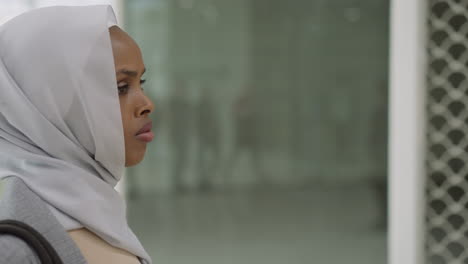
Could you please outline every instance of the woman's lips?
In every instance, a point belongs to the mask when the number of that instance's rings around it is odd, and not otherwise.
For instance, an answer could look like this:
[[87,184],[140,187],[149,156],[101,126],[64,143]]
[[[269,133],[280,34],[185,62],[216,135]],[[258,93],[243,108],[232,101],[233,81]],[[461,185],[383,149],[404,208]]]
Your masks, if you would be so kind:
[[154,139],[154,135],[152,131],[148,131],[150,132],[147,132],[136,135],[136,138],[141,141],[149,143],[150,142]]
[[138,131],[136,135],[136,138],[141,141],[146,142],[150,142],[153,140],[154,136],[153,132],[151,130],[152,126],[152,122],[149,122]]

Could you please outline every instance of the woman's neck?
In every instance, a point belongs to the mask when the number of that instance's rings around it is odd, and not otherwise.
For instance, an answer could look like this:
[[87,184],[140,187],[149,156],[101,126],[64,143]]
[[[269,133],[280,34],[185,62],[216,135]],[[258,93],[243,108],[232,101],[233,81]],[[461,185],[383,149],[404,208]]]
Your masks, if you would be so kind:
[[122,249],[113,246],[108,243],[87,229],[85,228],[81,228],[68,231],[68,233],[72,239],[76,244],[80,250],[82,254],[89,264],[100,263],[130,264],[138,264],[140,263],[137,257],[126,251]]

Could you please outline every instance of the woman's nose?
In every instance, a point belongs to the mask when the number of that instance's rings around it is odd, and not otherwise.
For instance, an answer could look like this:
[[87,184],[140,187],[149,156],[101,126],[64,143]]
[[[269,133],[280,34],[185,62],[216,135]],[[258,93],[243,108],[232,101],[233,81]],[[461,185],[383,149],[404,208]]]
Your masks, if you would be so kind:
[[143,94],[143,98],[142,99],[143,101],[140,107],[139,106],[136,113],[137,117],[147,116],[148,115],[154,111],[154,105],[150,98],[147,96]]

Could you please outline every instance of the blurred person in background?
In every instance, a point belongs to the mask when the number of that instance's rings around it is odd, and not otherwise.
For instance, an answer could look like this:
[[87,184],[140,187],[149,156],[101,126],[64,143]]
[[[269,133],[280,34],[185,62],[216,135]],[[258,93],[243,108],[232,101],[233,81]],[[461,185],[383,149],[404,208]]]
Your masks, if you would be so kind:
[[259,178],[264,184],[265,176],[262,169],[259,134],[259,116],[256,104],[255,103],[254,91],[252,86],[247,85],[241,92],[235,101],[232,107],[232,115],[234,122],[234,129],[235,133],[234,138],[233,149],[227,160],[226,171],[227,178],[228,177],[233,174],[239,159],[242,154],[248,154],[250,164],[255,176]]
[[371,184],[374,191],[377,203],[376,205],[378,209],[375,227],[379,230],[387,230],[388,206],[388,192],[387,171],[387,167],[381,162],[387,160],[387,149],[388,127],[388,118],[382,118],[387,116],[388,102],[388,95],[387,80],[381,82],[379,87],[377,105],[376,110],[371,121],[372,126],[369,146],[378,146],[382,148],[376,148],[374,147],[369,149],[370,158],[372,162]]
[[202,87],[202,94],[198,109],[198,125],[199,149],[198,160],[199,164],[198,187],[200,191],[207,191],[213,189],[213,177],[215,177],[220,163],[219,160],[221,156],[220,143],[220,128],[216,113],[218,113],[210,87],[206,87]]
[[167,106],[169,124],[170,138],[173,154],[172,165],[172,180],[174,189],[178,192],[183,192],[187,189],[184,183],[184,178],[185,168],[187,168],[189,160],[188,153],[191,131],[193,131],[193,118],[190,118],[192,113],[193,107],[187,97],[187,94],[189,82],[183,74],[175,74],[173,80],[174,85],[171,88],[171,93]]
[[[5,183],[5,192],[0,204],[0,220],[26,224],[44,238],[43,244],[49,244],[63,263],[126,263],[152,263],[149,256],[127,223],[125,201],[114,188],[123,175],[124,168],[136,165],[144,158],[147,145],[153,138],[149,116],[153,111],[153,104],[143,91],[141,78],[145,69],[140,49],[133,39],[118,27],[112,7],[103,5],[99,6],[41,8],[16,17],[0,27],[0,138],[0,177]],[[0,237],[0,263],[41,263],[38,254],[20,238],[2,233]]]

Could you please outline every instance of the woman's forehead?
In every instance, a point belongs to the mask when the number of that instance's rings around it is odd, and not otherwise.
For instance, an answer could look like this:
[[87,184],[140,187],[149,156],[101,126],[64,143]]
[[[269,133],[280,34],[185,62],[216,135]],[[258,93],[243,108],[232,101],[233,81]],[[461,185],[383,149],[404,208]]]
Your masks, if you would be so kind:
[[140,49],[134,40],[130,36],[120,29],[116,27],[112,27],[110,31],[114,60],[116,66],[116,70],[122,70],[126,65],[127,70],[136,70],[141,71],[144,67],[144,65]]

